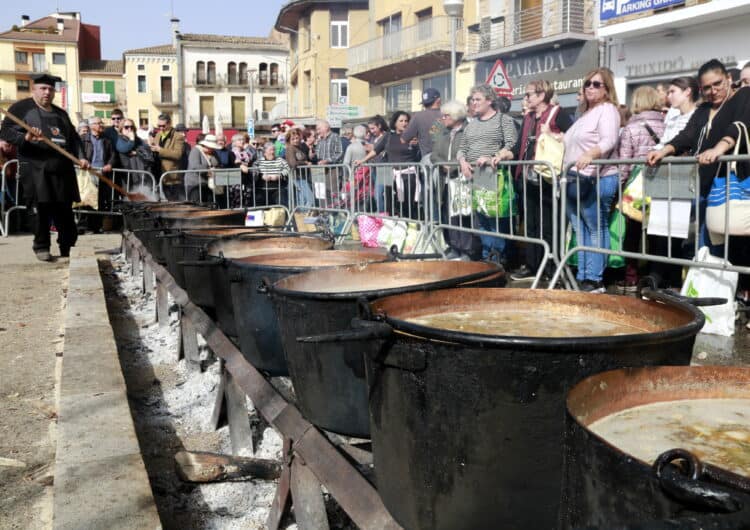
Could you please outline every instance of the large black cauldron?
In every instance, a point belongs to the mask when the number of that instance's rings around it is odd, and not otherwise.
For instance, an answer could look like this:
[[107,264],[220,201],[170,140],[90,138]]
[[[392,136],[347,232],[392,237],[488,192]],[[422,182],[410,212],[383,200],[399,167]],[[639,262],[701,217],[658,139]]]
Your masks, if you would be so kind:
[[[408,529],[502,528],[554,529],[557,525],[562,473],[562,449],[565,394],[576,382],[594,373],[625,366],[686,365],[690,360],[694,339],[704,321],[703,314],[690,305],[672,301],[664,303],[615,296],[584,294],[576,292],[518,289],[470,289],[464,288],[391,296],[371,303],[372,319],[379,322],[384,340],[376,358],[366,357],[367,378],[370,391],[371,434],[378,489],[388,510],[401,525]],[[542,331],[538,337],[510,336],[499,328],[494,336],[420,326],[407,320],[422,315],[455,311],[502,310],[514,313],[524,309],[535,313],[534,331]],[[558,315],[576,315],[634,325],[644,331],[630,335],[557,338],[543,336],[550,320]]]
[[[252,257],[228,260],[232,298],[236,328],[239,334],[241,350],[243,354],[256,368],[274,376],[288,376],[288,369],[282,346],[278,323],[271,300],[264,294],[259,293],[259,288],[264,282],[272,283],[284,277],[318,268],[360,264],[388,260],[384,254],[367,250],[349,251],[328,250],[322,251],[303,250],[301,251],[262,255]],[[307,318],[317,320],[319,315],[309,314]]]
[[296,337],[348,329],[351,319],[357,315],[357,303],[363,298],[369,300],[393,294],[452,287],[468,282],[483,280],[490,276],[499,276],[500,269],[497,265],[481,262],[441,261],[402,261],[316,270],[284,278],[270,287],[277,317],[284,351],[300,409],[306,418],[319,427],[345,435],[368,438],[370,434],[367,389],[365,381],[363,353],[373,344],[359,341],[345,341],[329,343],[304,343],[296,341]]
[[[563,494],[561,510],[561,527],[567,528],[595,525],[604,528],[626,523],[638,523],[665,518],[696,517],[707,512],[730,512],[723,517],[727,523],[744,520],[750,526],[750,478],[743,479],[710,465],[696,465],[695,477],[688,477],[675,469],[661,468],[659,478],[652,462],[643,462],[615,447],[589,430],[588,425],[605,416],[637,406],[664,401],[728,398],[750,399],[750,368],[705,366],[701,367],[663,367],[613,370],[591,376],[577,384],[568,394],[566,421]],[[683,524],[674,528],[686,528],[688,521]],[[693,457],[685,455],[689,463]]]

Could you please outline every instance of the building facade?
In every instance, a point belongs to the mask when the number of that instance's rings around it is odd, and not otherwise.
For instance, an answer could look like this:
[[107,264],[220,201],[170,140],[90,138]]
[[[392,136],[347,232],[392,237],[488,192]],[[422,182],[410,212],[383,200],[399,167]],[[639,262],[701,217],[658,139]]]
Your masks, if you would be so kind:
[[113,109],[118,108],[124,111],[126,104],[126,97],[123,62],[122,60],[87,60],[82,63],[80,68],[81,90],[81,112],[84,119],[94,116],[106,119],[110,118]]
[[576,105],[576,94],[581,87],[586,73],[599,65],[599,48],[595,33],[597,25],[596,10],[598,3],[593,0],[477,0],[475,9],[465,11],[466,48],[466,66],[474,70],[469,80],[478,83],[485,82],[497,60],[502,61],[513,88],[512,107],[514,111],[520,110],[526,83],[538,79],[544,79],[553,83],[561,105],[572,110]]
[[349,71],[349,49],[368,40],[368,0],[337,1],[293,0],[284,5],[280,11],[275,24],[275,30],[289,35],[289,67],[288,114],[291,119],[300,124],[312,124],[316,118],[327,118],[333,122],[339,121],[342,114],[352,117],[364,115],[369,104],[369,87],[366,81],[351,77]]
[[265,38],[191,34],[178,34],[177,41],[178,62],[181,66],[182,103],[181,120],[189,127],[200,127],[204,116],[208,116],[212,128],[218,118],[224,127],[247,128],[247,120],[252,117],[257,127],[267,128],[275,121],[279,121],[287,115],[287,87],[289,76],[289,58],[287,45],[279,39]]
[[396,110],[412,111],[421,108],[421,92],[428,87],[436,88],[445,100],[450,99],[451,53],[454,35],[458,62],[460,62],[465,46],[465,34],[458,23],[454,31],[452,19],[445,14],[442,0],[416,0],[406,3],[395,0],[369,0],[368,37],[366,41],[349,49],[348,68],[350,76],[368,83],[368,114],[388,114]]
[[86,60],[100,60],[100,31],[98,26],[83,23],[78,12],[57,13],[31,22],[27,16],[23,16],[19,24],[0,34],[0,103],[7,105],[30,96],[31,74],[45,72],[61,77],[63,81],[58,88],[54,103],[67,111],[74,122],[81,118],[82,109],[80,67]]
[[162,45],[125,51],[123,55],[125,90],[127,103],[125,113],[140,126],[153,126],[156,122],[159,115],[163,113],[170,115],[175,123],[179,107],[177,83],[178,79],[177,56],[175,47],[171,45]]
[[623,5],[619,5],[620,13],[614,5],[611,13],[604,11],[609,7],[606,1],[602,6],[599,36],[603,43],[603,63],[614,71],[617,91],[621,101],[628,100],[634,89],[641,85],[668,82],[673,78],[686,75],[695,76],[699,67],[712,58],[720,59],[728,67],[741,67],[750,60],[750,51],[742,43],[750,25],[750,3],[746,0],[686,0],[671,3],[667,8],[657,11],[650,10],[629,14],[622,14]]

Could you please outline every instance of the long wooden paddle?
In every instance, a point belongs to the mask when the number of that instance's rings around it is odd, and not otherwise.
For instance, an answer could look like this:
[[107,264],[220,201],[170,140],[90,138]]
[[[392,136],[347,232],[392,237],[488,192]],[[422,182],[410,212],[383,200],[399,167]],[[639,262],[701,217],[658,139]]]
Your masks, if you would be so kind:
[[[145,201],[149,199],[144,194],[138,193],[130,193],[110,179],[106,177],[99,171],[89,167],[87,171],[91,172],[100,180],[117,191],[131,201]],[[80,166],[80,160],[44,136],[41,136],[41,141],[46,145],[50,147],[73,162],[75,165]],[[4,114],[12,121],[28,132],[33,134],[32,127],[27,124],[4,108],[0,107],[0,113]]]

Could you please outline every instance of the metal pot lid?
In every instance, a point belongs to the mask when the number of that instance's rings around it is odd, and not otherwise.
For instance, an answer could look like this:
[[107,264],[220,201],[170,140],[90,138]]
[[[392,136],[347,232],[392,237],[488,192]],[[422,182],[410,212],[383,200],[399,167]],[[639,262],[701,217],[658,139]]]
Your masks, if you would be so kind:
[[265,254],[274,254],[286,252],[298,252],[302,250],[327,250],[333,248],[333,242],[322,238],[311,236],[293,235],[281,232],[273,233],[268,232],[248,238],[218,239],[208,244],[206,252],[208,256],[236,259]]
[[281,269],[302,270],[314,268],[364,264],[377,261],[386,261],[388,258],[378,253],[367,251],[321,250],[297,250],[293,252],[283,252],[267,253],[255,256],[232,259],[230,263],[242,268],[248,267],[255,269]]

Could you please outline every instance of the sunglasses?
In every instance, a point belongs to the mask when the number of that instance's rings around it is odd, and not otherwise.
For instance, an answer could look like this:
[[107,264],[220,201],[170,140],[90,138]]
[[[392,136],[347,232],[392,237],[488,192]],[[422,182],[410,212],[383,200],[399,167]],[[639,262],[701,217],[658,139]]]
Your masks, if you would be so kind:
[[113,121],[118,121],[123,119],[123,117],[119,116],[112,116],[111,119]]
[[717,90],[721,89],[723,84],[725,80],[721,79],[709,85],[705,85],[701,87],[703,92],[706,93],[711,92],[713,88]]
[[135,128],[131,125],[125,125],[124,124],[123,129],[133,129]]
[[584,82],[584,88],[588,88],[592,87],[596,89],[599,89],[605,86],[603,82],[588,80]]

